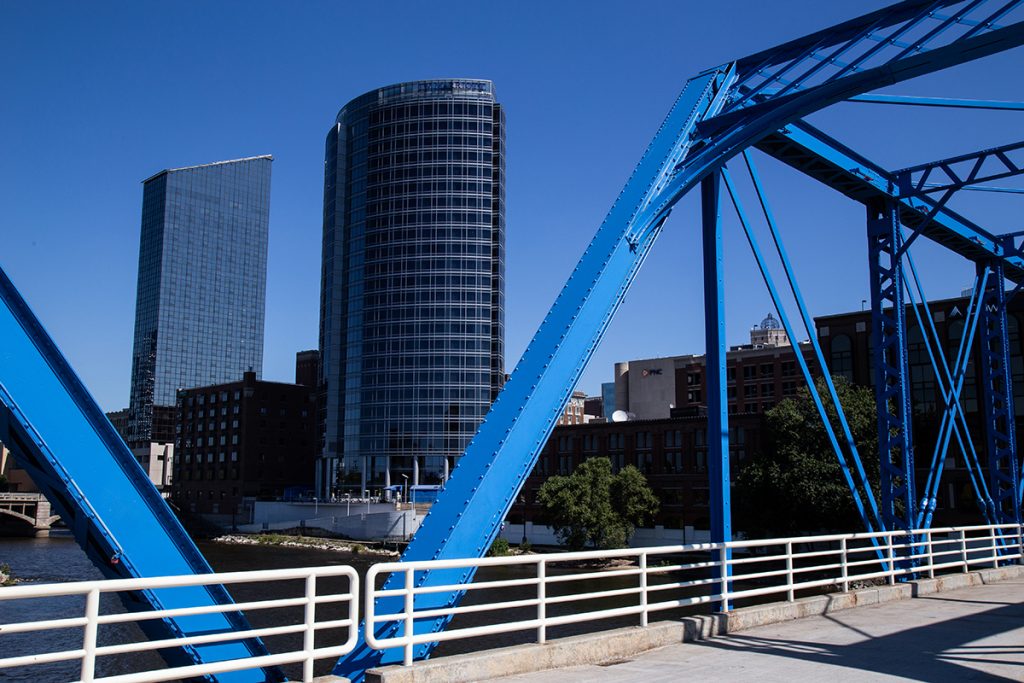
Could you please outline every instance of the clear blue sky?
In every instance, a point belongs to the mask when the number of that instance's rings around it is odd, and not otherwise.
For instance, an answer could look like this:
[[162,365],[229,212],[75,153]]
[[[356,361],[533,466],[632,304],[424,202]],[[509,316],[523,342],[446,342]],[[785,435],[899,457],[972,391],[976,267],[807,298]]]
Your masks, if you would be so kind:
[[[440,77],[491,78],[508,113],[508,365],[510,371],[685,80],[704,69],[881,6],[882,2],[824,3],[819,0],[691,2],[171,2],[8,2],[0,2],[0,63],[4,64],[0,108],[0,262],[105,409],[123,408],[128,400],[142,180],[161,169],[267,153],[274,155],[264,377],[291,381],[295,351],[317,346],[324,135],[342,104],[369,89],[398,81]],[[617,360],[703,351],[697,202],[689,197],[681,203],[586,373],[581,388],[594,394]],[[868,290],[862,208],[766,160],[760,165],[814,314],[858,309]],[[1023,114],[970,114],[843,103],[811,120],[892,168],[1018,139]],[[893,89],[897,93],[1021,100],[1024,54],[1019,50]],[[771,307],[732,221],[727,224],[728,339],[738,344]],[[973,270],[961,260],[923,244],[919,257],[931,297],[958,295]],[[998,233],[1018,228],[1023,198],[974,193],[968,214]]]

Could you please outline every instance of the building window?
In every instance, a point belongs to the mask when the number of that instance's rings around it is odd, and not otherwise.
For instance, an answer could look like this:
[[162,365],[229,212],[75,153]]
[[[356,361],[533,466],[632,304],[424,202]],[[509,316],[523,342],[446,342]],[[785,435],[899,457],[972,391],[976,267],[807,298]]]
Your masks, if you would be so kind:
[[696,472],[705,472],[707,468],[707,453],[704,451],[697,451],[694,455],[694,463]]
[[843,376],[852,383],[853,379],[852,352],[852,342],[850,337],[844,334],[834,335],[831,342],[830,371],[833,375]]
[[705,487],[694,487],[692,490],[693,504],[694,506],[707,507],[709,504],[709,489]]
[[636,449],[651,449],[653,442],[652,433],[648,431],[636,432]]
[[670,451],[665,453],[664,460],[665,463],[664,468],[666,473],[681,473],[683,470],[683,466],[682,453],[678,451]]

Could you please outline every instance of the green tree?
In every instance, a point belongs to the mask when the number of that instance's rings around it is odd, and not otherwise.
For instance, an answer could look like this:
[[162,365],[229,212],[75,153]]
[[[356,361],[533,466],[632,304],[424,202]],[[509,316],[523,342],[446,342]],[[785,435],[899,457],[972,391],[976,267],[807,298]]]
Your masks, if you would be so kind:
[[[862,530],[862,523],[819,414],[807,388],[803,387],[795,397],[783,401],[765,414],[766,438],[762,451],[750,459],[740,471],[733,494],[737,515],[737,528],[753,536],[790,535],[805,532]],[[860,456],[877,500],[878,496],[878,449],[875,398],[870,389],[853,385],[843,377],[834,377],[833,381]],[[844,453],[848,452],[835,409],[829,398],[823,378],[818,378],[816,385]]]
[[636,528],[656,513],[659,505],[644,476],[636,467],[628,466],[613,475],[610,459],[604,457],[586,459],[570,476],[555,476],[548,479],[539,490],[538,500],[543,507],[548,520],[562,544],[573,550],[580,550],[589,547],[599,549],[625,547]]

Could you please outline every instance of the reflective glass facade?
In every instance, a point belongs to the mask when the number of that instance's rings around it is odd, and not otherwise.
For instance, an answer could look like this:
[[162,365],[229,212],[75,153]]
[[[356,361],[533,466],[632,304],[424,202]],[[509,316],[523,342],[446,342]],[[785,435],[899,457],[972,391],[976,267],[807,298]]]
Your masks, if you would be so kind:
[[405,83],[374,90],[349,102],[340,112],[326,140],[320,348],[321,352],[320,403],[323,444],[317,483],[322,495],[334,486],[356,493],[404,483],[440,483],[470,440],[504,381],[504,194],[505,118],[489,80],[437,80]]
[[144,181],[143,204],[129,421],[129,442],[174,441],[174,434],[164,434],[154,419],[154,406],[176,406],[176,390],[240,380],[246,370],[262,371],[271,165],[272,157],[264,156],[163,171]]

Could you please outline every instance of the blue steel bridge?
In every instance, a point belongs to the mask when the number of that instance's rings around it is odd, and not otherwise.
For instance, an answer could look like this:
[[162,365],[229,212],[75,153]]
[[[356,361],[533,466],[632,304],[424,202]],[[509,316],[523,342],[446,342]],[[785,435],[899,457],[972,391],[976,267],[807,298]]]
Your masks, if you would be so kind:
[[[875,496],[828,373],[820,394],[800,353],[795,356],[821,416],[830,404],[838,407],[838,428],[824,418],[825,429],[866,533],[904,533],[885,561],[890,569],[914,567],[916,532],[930,527],[949,446],[963,448],[982,524],[1020,524],[1022,488],[1015,430],[1006,305],[1024,282],[1024,261],[1018,233],[996,234],[949,207],[952,199],[965,190],[1008,191],[997,184],[1024,171],[1024,142],[1018,141],[899,169],[886,168],[814,126],[804,118],[837,103],[852,101],[898,106],[1022,110],[1018,103],[880,95],[873,91],[1016,48],[1024,42],[1024,0],[908,0],[704,71],[687,82],[530,343],[402,559],[407,562],[480,558],[491,544],[588,361],[679,200],[692,191],[701,193],[712,541],[722,544],[732,540],[725,354],[722,210],[735,211],[789,339],[810,338],[819,366],[827,367],[752,152],[755,148],[864,206],[882,489]],[[210,568],[9,279],[0,272],[0,434],[103,574],[116,579],[210,573]],[[932,241],[974,264],[976,275],[961,346],[951,363],[942,352],[913,257],[915,242]],[[939,440],[932,452],[914,452],[906,317],[916,315],[943,399]],[[415,620],[419,640],[411,652],[369,647],[402,631],[403,623],[386,620],[375,625],[334,670],[357,681],[372,666],[428,657],[451,615]],[[242,611],[226,608],[213,613],[145,621],[151,638],[191,637],[247,628]],[[477,569],[468,565],[415,572],[414,581],[427,610],[456,606]],[[131,601],[131,609],[172,610],[186,606],[232,604],[223,586],[140,590]],[[256,637],[231,644],[206,645],[202,639],[162,650],[171,664],[196,664],[269,654]],[[961,402],[967,366],[975,348],[980,349],[979,388],[984,434],[970,435]],[[275,667],[217,675],[217,679],[246,681],[283,680]],[[378,614],[400,613],[402,599],[385,593],[374,608]],[[403,571],[389,577],[384,588],[404,586]]]

